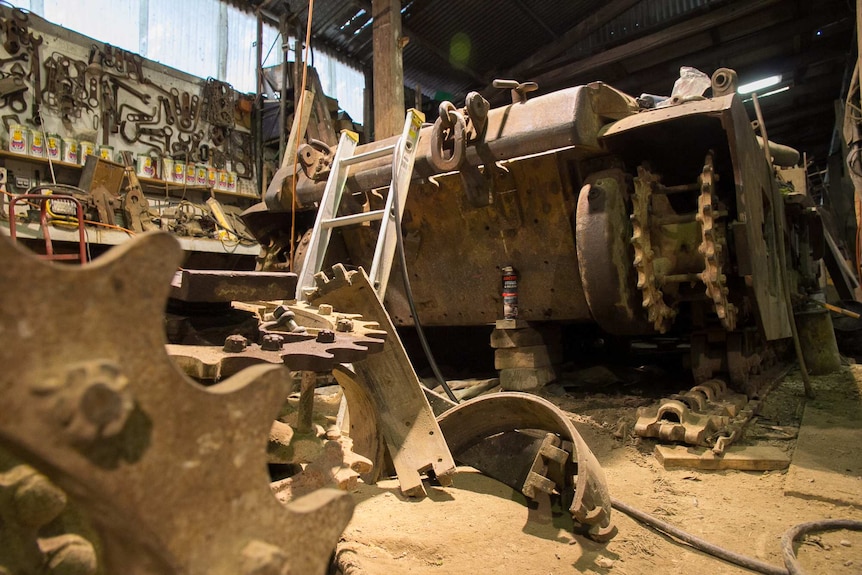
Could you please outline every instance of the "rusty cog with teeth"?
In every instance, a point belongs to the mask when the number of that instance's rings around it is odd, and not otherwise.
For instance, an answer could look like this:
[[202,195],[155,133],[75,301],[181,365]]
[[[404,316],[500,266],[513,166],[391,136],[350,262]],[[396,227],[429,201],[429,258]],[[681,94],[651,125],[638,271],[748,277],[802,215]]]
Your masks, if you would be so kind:
[[724,256],[725,239],[723,230],[718,224],[719,212],[716,206],[717,200],[715,186],[717,176],[714,171],[713,156],[712,151],[706,155],[702,172],[699,178],[700,192],[698,203],[697,221],[701,224],[702,241],[697,251],[704,257],[704,271],[699,275],[706,287],[705,292],[712,302],[715,312],[724,328],[732,332],[736,326],[738,310],[728,299],[729,289],[726,284],[726,277],[723,270],[725,261]]
[[182,256],[178,243],[166,233],[141,234],[97,260],[80,268],[42,263],[5,240],[0,239],[0,330],[6,343],[0,349],[0,441],[47,474],[79,504],[100,536],[105,572],[228,575],[260,573],[323,573],[339,536],[352,514],[353,502],[338,490],[318,489],[283,506],[273,497],[266,465],[265,445],[279,408],[293,387],[287,370],[277,365],[253,365],[206,389],[194,383],[181,372],[166,353],[162,316],[172,276]]

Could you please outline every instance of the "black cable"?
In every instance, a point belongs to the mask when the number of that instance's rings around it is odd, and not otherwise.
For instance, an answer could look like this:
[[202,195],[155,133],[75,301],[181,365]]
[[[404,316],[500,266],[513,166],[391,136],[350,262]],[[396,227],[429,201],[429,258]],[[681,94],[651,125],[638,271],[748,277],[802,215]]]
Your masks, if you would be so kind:
[[799,524],[786,531],[782,537],[781,546],[783,557],[786,567],[779,567],[720,547],[688,533],[664,521],[637,509],[613,497],[611,501],[613,507],[638,521],[688,544],[694,548],[718,558],[765,575],[806,575],[799,565],[793,547],[795,540],[808,532],[815,531],[844,529],[862,531],[862,521],[842,519],[817,521]]
[[[389,192],[393,195],[392,206],[396,229],[396,244],[401,266],[401,274],[410,311],[413,317],[416,330],[424,352],[437,381],[443,388],[449,399],[455,403],[460,402],[449,386],[439,369],[424,333],[413,298],[409,277],[403,240],[400,212],[398,206],[398,195],[394,189]],[[396,171],[401,162],[401,149],[399,140],[397,153],[395,155],[393,165],[393,182],[395,181]]]
[[790,575],[804,575],[805,572],[798,563],[794,550],[793,545],[796,539],[807,533],[814,531],[818,531],[844,529],[849,530],[862,531],[862,521],[842,519],[835,519],[833,520],[822,520],[799,524],[790,529],[783,534],[781,542],[782,553],[785,564]]
[[612,497],[611,502],[613,507],[635,519],[686,543],[699,550],[742,567],[768,575],[788,575],[787,569],[733,552],[708,542],[700,538],[690,534],[664,521],[630,506]]

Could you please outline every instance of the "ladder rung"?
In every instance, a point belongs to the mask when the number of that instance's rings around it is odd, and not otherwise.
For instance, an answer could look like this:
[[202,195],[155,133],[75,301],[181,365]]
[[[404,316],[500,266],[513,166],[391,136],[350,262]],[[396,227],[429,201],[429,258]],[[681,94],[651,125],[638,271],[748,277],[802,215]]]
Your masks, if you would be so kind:
[[334,228],[371,221],[382,220],[385,210],[381,209],[368,212],[364,212],[320,221],[323,228]]
[[385,147],[355,155],[348,158],[344,158],[341,162],[342,165],[347,166],[356,164],[393,154],[396,146],[395,145],[385,146]]

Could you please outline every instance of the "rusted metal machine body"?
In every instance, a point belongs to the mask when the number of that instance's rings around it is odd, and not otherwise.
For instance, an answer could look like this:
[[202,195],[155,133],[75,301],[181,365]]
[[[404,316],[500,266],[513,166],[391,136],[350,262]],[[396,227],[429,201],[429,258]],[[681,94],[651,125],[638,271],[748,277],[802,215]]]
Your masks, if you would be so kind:
[[[519,271],[519,318],[531,322],[555,321],[598,325],[606,333],[622,336],[681,335],[692,340],[695,377],[702,382],[717,372],[730,372],[733,382],[743,384],[759,362],[757,350],[767,342],[791,337],[786,289],[778,259],[779,248],[787,249],[791,287],[816,288],[815,261],[823,251],[820,217],[810,199],[781,182],[763,153],[742,101],[727,81],[728,71],[717,71],[713,98],[701,98],[658,109],[641,109],[636,100],[601,83],[570,88],[488,111],[473,93],[462,110],[443,105],[436,125],[423,127],[403,222],[405,250],[417,310],[424,325],[487,325],[501,315],[500,269],[511,265]],[[279,247],[291,245],[283,218],[293,201],[289,186],[268,191],[266,200],[244,215],[262,244],[267,265],[286,260]],[[313,211],[324,186],[330,152],[305,147],[296,179],[296,209]],[[346,183],[358,209],[374,209],[381,204],[379,188],[390,178],[391,166],[380,160],[355,165]],[[368,227],[343,232],[348,263],[366,266],[369,255]],[[411,325],[413,320],[400,282],[392,282],[384,300],[395,325]],[[799,155],[769,143],[776,163],[795,164]],[[387,140],[359,147],[358,153],[393,143]],[[299,228],[293,241],[299,242],[304,230]]]
[[[463,130],[466,146],[460,157],[455,149],[441,163],[439,127],[426,126],[420,139],[415,171],[403,221],[408,265],[420,318],[427,325],[476,325],[492,323],[500,315],[500,267],[510,264],[520,271],[520,318],[529,321],[595,322],[606,332],[624,335],[663,333],[677,326],[714,321],[728,331],[757,325],[766,340],[790,337],[790,328],[774,249],[784,230],[784,208],[772,170],[763,157],[741,100],[734,94],[652,110],[640,110],[635,100],[599,82],[549,94],[489,111],[483,127],[465,106],[466,128],[453,128],[449,137],[455,140]],[[265,245],[286,230],[278,228],[274,214],[291,209],[290,186],[269,191],[265,202],[245,216]],[[306,150],[303,169],[297,175],[297,209],[312,211],[325,183],[326,153]],[[372,161],[354,167],[347,184],[360,204],[375,204],[374,189],[384,185],[392,167]],[[398,326],[413,323],[398,281],[386,293],[387,308]],[[344,241],[353,264],[365,263],[364,242],[348,235]],[[360,147],[358,153],[392,143],[387,140]],[[457,168],[441,174],[440,165]]]

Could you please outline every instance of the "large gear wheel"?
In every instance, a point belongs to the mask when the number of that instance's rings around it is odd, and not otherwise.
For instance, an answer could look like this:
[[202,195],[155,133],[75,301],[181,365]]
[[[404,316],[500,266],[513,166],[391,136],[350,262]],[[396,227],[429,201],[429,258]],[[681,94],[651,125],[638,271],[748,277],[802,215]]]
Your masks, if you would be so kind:
[[653,263],[655,256],[650,235],[650,205],[654,187],[660,179],[643,166],[638,166],[638,176],[634,180],[635,192],[632,198],[633,208],[631,219],[633,229],[632,242],[634,249],[634,264],[637,274],[637,287],[641,290],[644,308],[647,312],[648,319],[658,333],[664,333],[670,328],[676,315],[676,310],[666,304],[657,279]]
[[715,184],[717,177],[714,171],[713,153],[709,152],[706,156],[702,173],[699,178],[700,190],[698,201],[697,221],[701,224],[702,241],[698,249],[705,261],[705,269],[699,275],[706,287],[705,292],[712,302],[715,312],[724,328],[732,332],[736,327],[738,312],[735,306],[728,301],[729,290],[726,284],[726,277],[723,272],[725,239],[723,231],[717,224],[719,213],[716,204]]
[[0,440],[41,470],[78,502],[99,534],[105,573],[216,575],[271,573],[324,573],[338,538],[352,515],[353,503],[348,494],[323,488],[282,506],[273,495],[266,465],[265,442],[281,404],[292,389],[288,371],[281,366],[254,365],[206,389],[193,383],[178,370],[165,351],[163,313],[172,277],[183,255],[177,241],[167,234],[151,233],[137,236],[90,264],[76,268],[41,262],[5,240],[0,241],[0,329],[6,343],[0,349]]

